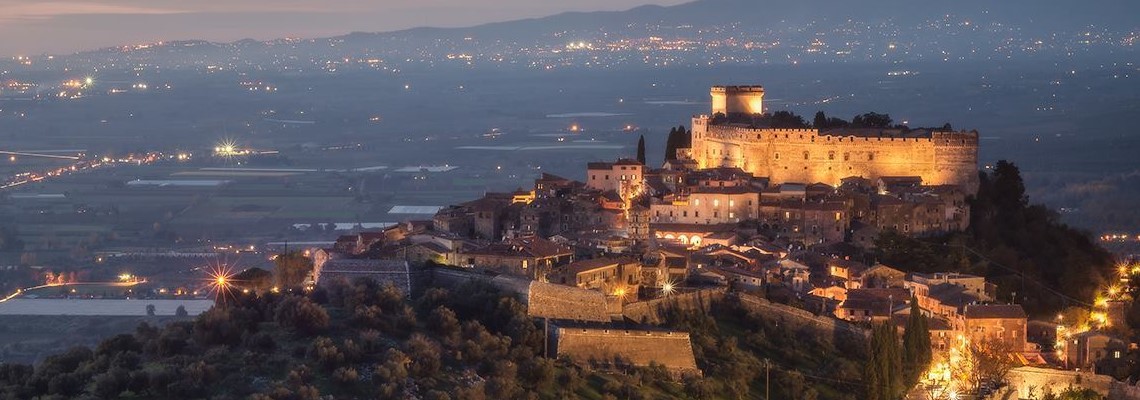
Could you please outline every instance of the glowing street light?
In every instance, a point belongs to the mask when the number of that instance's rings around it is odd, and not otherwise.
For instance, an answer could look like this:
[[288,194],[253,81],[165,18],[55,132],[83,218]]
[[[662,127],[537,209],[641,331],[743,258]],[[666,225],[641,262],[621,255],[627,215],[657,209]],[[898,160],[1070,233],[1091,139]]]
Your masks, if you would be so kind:
[[672,282],[665,282],[662,287],[662,293],[664,296],[668,296],[674,293],[676,288]]
[[210,267],[208,285],[210,291],[214,293],[215,302],[219,302],[232,294],[233,284],[233,274],[229,266],[223,264],[215,267]]

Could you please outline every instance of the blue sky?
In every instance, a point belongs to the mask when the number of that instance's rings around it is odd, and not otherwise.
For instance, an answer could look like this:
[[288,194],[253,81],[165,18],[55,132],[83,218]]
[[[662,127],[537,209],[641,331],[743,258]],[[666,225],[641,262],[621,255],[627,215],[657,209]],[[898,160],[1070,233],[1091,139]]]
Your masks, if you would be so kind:
[[330,0],[0,0],[0,54],[10,55],[70,52],[107,46],[182,39],[204,39],[218,41],[231,41],[246,38],[259,39],[332,36],[353,31],[385,31],[420,26],[463,26],[521,18],[543,16],[565,11],[621,10],[645,4],[673,5],[687,0]]

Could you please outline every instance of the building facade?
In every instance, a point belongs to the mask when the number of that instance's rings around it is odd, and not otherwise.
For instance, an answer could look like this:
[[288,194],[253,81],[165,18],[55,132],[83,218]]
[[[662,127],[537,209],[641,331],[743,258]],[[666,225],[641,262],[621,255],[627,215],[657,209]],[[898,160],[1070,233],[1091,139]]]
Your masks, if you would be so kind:
[[768,177],[773,184],[788,182],[811,183],[819,182],[837,186],[843,178],[857,176],[873,180],[891,176],[919,176],[926,185],[959,185],[972,194],[977,188],[978,132],[956,132],[929,130],[869,129],[840,129],[821,132],[816,129],[771,129],[723,122],[716,114],[762,114],[763,90],[751,87],[747,90],[728,90],[724,87],[714,87],[712,91],[713,104],[712,115],[703,115],[692,118],[692,142],[691,153],[699,168],[735,167],[759,176]]

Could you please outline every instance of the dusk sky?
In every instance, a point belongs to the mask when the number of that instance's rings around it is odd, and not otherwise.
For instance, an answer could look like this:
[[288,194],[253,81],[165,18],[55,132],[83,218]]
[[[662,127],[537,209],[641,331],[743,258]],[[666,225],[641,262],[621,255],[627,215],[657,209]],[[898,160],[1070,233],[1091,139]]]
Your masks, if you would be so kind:
[[552,0],[278,0],[76,0],[51,1],[31,0],[0,0],[0,54],[9,55],[71,52],[113,45],[143,43],[163,40],[196,39],[231,41],[245,38],[268,39],[283,37],[316,37],[337,35],[355,31],[385,31],[421,26],[452,27],[547,15],[565,11],[622,10],[645,4],[669,5],[682,3],[687,0],[577,0],[572,2]]

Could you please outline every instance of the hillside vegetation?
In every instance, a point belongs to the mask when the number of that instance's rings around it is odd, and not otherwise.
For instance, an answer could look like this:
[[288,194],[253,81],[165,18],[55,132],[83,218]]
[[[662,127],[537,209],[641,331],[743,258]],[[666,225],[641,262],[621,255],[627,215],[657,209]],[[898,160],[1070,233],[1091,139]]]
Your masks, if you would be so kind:
[[486,285],[474,283],[453,289],[432,288],[410,300],[392,286],[382,287],[367,279],[333,285],[309,294],[241,295],[189,322],[176,322],[160,329],[143,323],[134,333],[115,336],[93,348],[75,347],[50,357],[38,365],[0,364],[0,399],[124,398],[155,399],[315,399],[329,396],[352,399],[393,398],[445,399],[584,398],[591,399],[764,398],[765,359],[770,360],[771,398],[826,399],[857,399],[862,391],[861,373],[867,342],[858,340],[839,340],[808,328],[794,329],[774,317],[751,311],[737,300],[729,299],[712,304],[710,312],[666,309],[668,326],[691,330],[698,363],[706,374],[675,379],[662,366],[601,368],[571,360],[542,357],[544,337],[540,323],[526,315],[524,304]]

